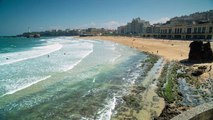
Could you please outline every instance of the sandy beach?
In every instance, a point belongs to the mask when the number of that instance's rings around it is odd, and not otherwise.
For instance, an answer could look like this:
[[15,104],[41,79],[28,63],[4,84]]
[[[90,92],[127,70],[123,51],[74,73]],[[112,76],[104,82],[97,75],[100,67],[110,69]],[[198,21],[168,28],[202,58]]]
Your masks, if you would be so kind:
[[148,38],[144,38],[128,37],[124,37],[118,36],[120,37],[110,36],[95,36],[93,37],[86,37],[87,39],[104,40],[112,41],[118,43],[141,50],[141,51],[146,52],[160,56],[166,59],[167,60],[173,60],[178,61],[183,60],[188,58],[189,48],[190,41],[171,40],[156,39]]
[[[165,60],[170,61],[175,61],[179,62],[179,61],[188,59],[188,55],[190,50],[189,46],[191,42],[192,41],[176,40],[161,39],[147,38],[128,37],[120,36],[94,36],[90,37],[81,37],[84,39],[101,40],[105,40],[114,42],[125,45],[130,47],[135,48],[144,52],[148,52],[148,53],[156,55],[164,58]],[[213,75],[213,72],[211,71],[207,73],[204,73],[203,75],[199,76],[204,79],[208,78]],[[213,65],[212,61],[211,63],[204,63],[198,64],[194,64],[192,65],[196,67],[199,66],[207,66],[209,67]],[[211,48],[213,48],[213,44],[211,41]]]

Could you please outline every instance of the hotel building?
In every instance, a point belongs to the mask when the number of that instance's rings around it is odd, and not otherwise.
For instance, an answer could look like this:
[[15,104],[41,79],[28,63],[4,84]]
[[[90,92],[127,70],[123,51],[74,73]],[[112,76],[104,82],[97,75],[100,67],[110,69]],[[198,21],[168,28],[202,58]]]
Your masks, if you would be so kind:
[[213,33],[213,22],[211,21],[205,22],[201,21],[197,22],[194,21],[190,24],[186,23],[182,23],[168,24],[162,25],[160,26],[160,30],[158,34],[154,34],[153,36],[157,36],[158,38],[175,39],[212,39]]

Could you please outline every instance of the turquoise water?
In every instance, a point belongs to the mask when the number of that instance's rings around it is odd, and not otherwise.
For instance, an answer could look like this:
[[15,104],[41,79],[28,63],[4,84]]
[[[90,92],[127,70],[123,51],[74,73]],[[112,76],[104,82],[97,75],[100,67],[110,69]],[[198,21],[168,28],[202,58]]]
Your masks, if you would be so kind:
[[[29,38],[14,38],[10,37],[12,38],[0,38],[0,53],[16,52],[18,51],[25,50],[29,49],[36,46],[40,46],[44,44],[46,42],[44,41],[40,41],[40,39],[38,40],[39,39]],[[48,38],[44,38],[42,39],[46,39]]]
[[28,39],[24,38],[0,38],[0,115],[0,119],[34,119],[38,120],[49,119],[53,119],[57,120],[62,119],[71,119],[75,120],[84,119],[97,119],[108,120],[113,113],[116,103],[120,101],[122,95],[128,93],[128,87],[132,84],[144,74],[141,65],[147,56],[135,50],[115,43],[103,41],[84,40],[68,37],[59,37],[55,38]]

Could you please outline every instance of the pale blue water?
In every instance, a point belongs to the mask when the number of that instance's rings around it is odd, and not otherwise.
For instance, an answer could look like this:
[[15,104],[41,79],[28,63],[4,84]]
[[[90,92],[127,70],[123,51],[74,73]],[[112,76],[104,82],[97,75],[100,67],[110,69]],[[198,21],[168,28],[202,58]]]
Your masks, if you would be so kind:
[[55,38],[43,38],[37,39],[15,38],[0,38],[0,119],[34,119],[38,120],[49,119],[97,119],[101,119],[105,120],[110,119],[114,106],[121,96],[121,95],[126,93],[129,85],[134,83],[135,79],[140,79],[140,75],[144,74],[140,65],[142,61],[146,59],[146,55],[135,50],[112,42],[100,41],[84,40],[68,37],[59,37]]

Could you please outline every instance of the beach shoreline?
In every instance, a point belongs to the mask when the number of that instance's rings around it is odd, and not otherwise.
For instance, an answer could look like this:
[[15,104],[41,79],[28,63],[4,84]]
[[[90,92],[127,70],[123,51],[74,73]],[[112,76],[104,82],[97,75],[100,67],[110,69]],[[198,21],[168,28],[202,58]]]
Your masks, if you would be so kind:
[[[78,38],[88,40],[104,40],[113,42],[117,43],[130,47],[130,48],[134,48],[145,53],[147,53],[151,55],[155,55],[163,58],[166,62],[170,62],[174,61],[183,65],[187,67],[187,68],[196,69],[200,66],[206,66],[207,68],[211,68],[212,65],[213,67],[213,62],[199,63],[188,63],[190,64],[183,62],[188,60],[188,56],[190,49],[190,47],[189,46],[192,41],[180,40],[172,40],[164,39],[144,38],[135,37],[117,36],[97,36],[81,37],[77,37],[79,36],[75,37]],[[210,76],[213,76],[213,71],[208,71],[210,72],[203,72],[205,73],[198,77],[200,77],[200,81],[204,81],[202,80],[205,79],[212,77]],[[213,42],[210,43],[211,47],[212,49],[213,47]]]
[[130,47],[135,48],[141,51],[156,55],[162,57],[167,60],[172,61],[172,60],[177,61],[179,61],[184,60],[188,58],[189,48],[190,41],[178,40],[169,40],[163,39],[145,38],[132,37],[116,36],[93,36],[91,37],[80,37],[81,39],[100,40],[105,40],[114,42],[125,45]]
[[[117,43],[133,48],[137,49],[152,56],[159,56],[159,59],[164,59],[166,65],[161,72],[159,77],[156,79],[157,83],[155,83],[157,88],[153,91],[157,92],[157,96],[155,95],[159,99],[164,99],[165,103],[160,115],[159,114],[152,115],[148,115],[149,119],[151,117],[159,120],[168,118],[170,119],[179,114],[183,113],[183,112],[192,108],[200,104],[211,101],[211,94],[205,93],[205,89],[211,92],[212,86],[209,87],[205,84],[213,84],[208,82],[212,80],[211,77],[213,73],[210,69],[213,63],[207,63],[187,65],[179,61],[188,60],[188,54],[190,50],[189,45],[192,41],[176,40],[171,40],[140,38],[132,37],[110,36],[93,36],[91,37],[81,37],[82,39],[91,40],[104,40],[113,42]],[[195,105],[184,105],[184,101],[181,101],[186,99],[186,96],[191,95],[187,93],[188,92],[194,92],[190,94],[193,94],[195,96],[200,96],[198,97],[202,102],[200,103],[192,102],[190,103]],[[201,75],[195,81],[196,77],[190,74],[200,67],[198,66],[206,66],[207,68],[202,75]],[[140,119],[144,113],[140,109],[139,115],[137,112],[132,115],[128,113],[122,113],[126,116],[131,116],[135,118]],[[194,91],[187,90],[187,91],[182,91],[181,84],[185,81],[184,87],[193,86],[193,87],[189,89],[194,89]],[[170,94],[172,90],[173,98],[170,99],[171,95]],[[172,77],[167,78],[165,74],[169,74],[167,75]],[[173,82],[167,82],[172,80],[165,80],[168,79],[172,79]],[[169,88],[167,92],[164,87]],[[182,71],[184,73],[178,73],[178,71]],[[203,90],[202,85],[206,86]],[[173,91],[173,87],[175,87],[175,91]],[[184,92],[187,92],[184,96]],[[131,93],[129,97],[132,97]],[[153,86],[154,84],[149,85]]]

